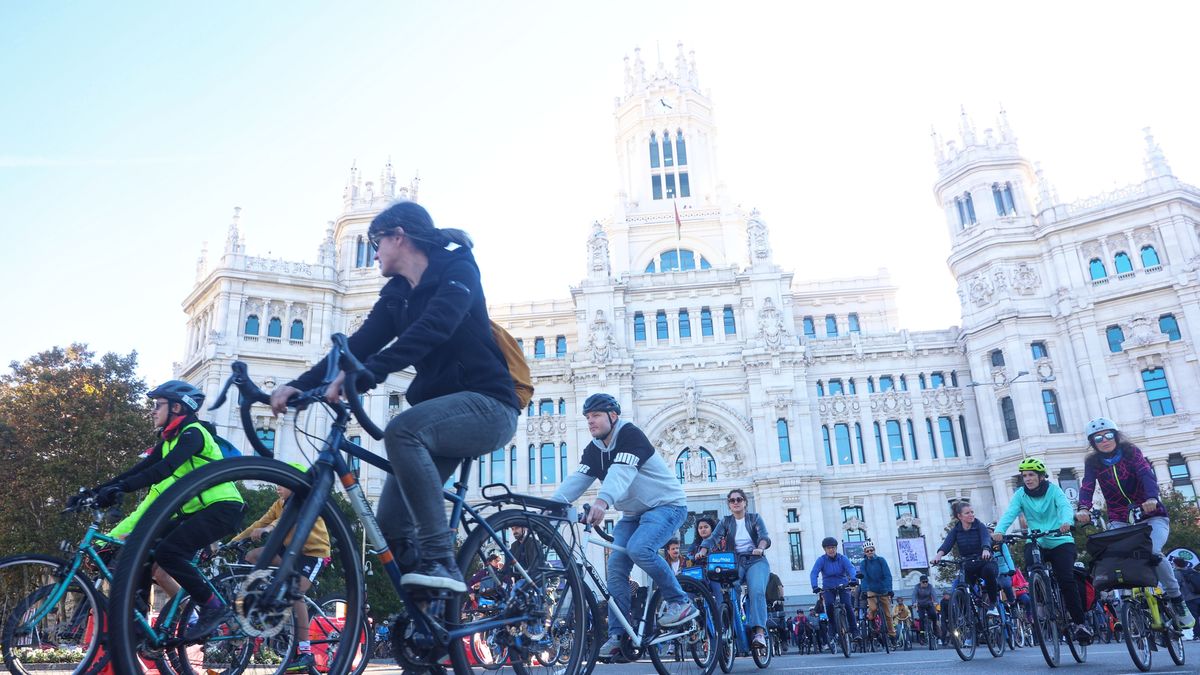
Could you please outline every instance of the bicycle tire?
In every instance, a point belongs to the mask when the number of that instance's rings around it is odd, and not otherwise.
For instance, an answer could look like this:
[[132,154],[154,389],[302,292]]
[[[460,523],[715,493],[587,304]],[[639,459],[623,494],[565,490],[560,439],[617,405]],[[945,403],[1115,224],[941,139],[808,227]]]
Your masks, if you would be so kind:
[[[285,506],[284,515],[304,501],[311,491],[313,476],[279,461],[257,457],[242,457],[213,462],[188,473],[155,500],[126,540],[114,578],[110,609],[109,646],[112,650],[114,670],[134,673],[145,637],[135,614],[139,594],[146,583],[153,549],[171,527],[174,516],[188,500],[219,483],[238,482],[285,487],[299,498]],[[326,501],[320,513],[329,534],[335,566],[344,576],[341,580],[349,607],[339,639],[348,646],[350,637],[362,629],[365,603],[364,583],[357,539],[353,537],[345,520],[332,501]],[[330,675],[348,675],[354,653],[353,649],[336,649],[327,664]],[[238,603],[230,602],[230,607],[237,607]]]
[[964,661],[972,660],[976,651],[978,637],[976,633],[977,618],[971,598],[966,588],[960,586],[952,596],[948,616],[951,631],[950,636],[951,642],[960,659]]
[[[294,640],[288,642],[289,651],[281,653],[264,650],[265,642],[242,635],[230,635],[228,639],[213,641],[201,645],[179,646],[167,652],[167,658],[174,672],[180,675],[240,675],[244,673],[267,675],[282,675],[286,664],[286,656],[295,646]],[[179,614],[167,629],[167,635],[180,638],[188,628],[187,618],[198,610],[189,597],[181,605]]]
[[[62,575],[70,563],[59,558],[39,555],[16,555],[0,559],[0,618],[3,622],[1,651],[6,668],[15,675],[30,675],[46,671],[27,668],[19,651],[22,643],[36,639],[39,650],[49,640],[51,645],[84,643],[79,662],[70,669],[72,673],[84,673],[98,657],[102,632],[96,624],[104,621],[105,600],[87,576],[76,570],[69,580]],[[24,621],[45,608],[41,603],[52,597],[56,588],[64,582],[67,586],[46,617],[71,614],[71,620],[42,626],[42,622],[28,629],[21,628]],[[89,624],[94,627],[89,634]]]
[[998,658],[1003,655],[1006,647],[1006,634],[1005,627],[999,615],[985,614],[985,633],[987,641],[988,651],[993,657]]
[[842,606],[839,599],[835,614],[837,625],[837,634],[844,657],[848,659],[851,655],[850,646],[850,634],[847,615],[844,606]]
[[[355,657],[348,675],[361,675],[368,666],[375,647],[374,632],[370,630],[364,614],[359,639]],[[314,603],[324,616],[337,617],[344,614],[348,605],[345,595],[340,592],[323,597]],[[310,622],[312,617],[310,613]]]
[[1033,614],[1032,627],[1045,661],[1049,667],[1054,668],[1059,666],[1061,655],[1060,637],[1058,633],[1058,622],[1048,580],[1045,572],[1037,572],[1031,576],[1029,593],[1031,597]]
[[751,656],[756,666],[760,669],[765,669],[769,667],[772,661],[775,646],[777,642],[771,631],[767,630],[764,635],[766,642],[766,648],[751,648]]
[[1184,644],[1183,632],[1174,626],[1174,621],[1164,621],[1165,624],[1160,634],[1170,656],[1175,665],[1180,666],[1185,665],[1186,660],[1186,656]]
[[[700,612],[699,617],[684,625],[663,629],[670,633],[676,633],[687,625],[689,633],[683,638],[690,657],[671,661],[662,652],[661,646],[669,643],[661,642],[646,645],[645,650],[659,675],[710,675],[717,667],[719,648],[720,620],[709,620],[719,616],[716,601],[706,585],[692,579],[684,577],[678,579],[680,586]],[[654,594],[649,600],[651,630],[658,631],[656,620],[666,602],[661,588],[656,588]]]
[[733,670],[737,650],[735,642],[733,613],[731,605],[726,599],[720,603],[720,618],[722,628],[718,643],[718,663],[722,672],[728,674]]
[[588,619],[587,628],[587,636],[583,654],[584,666],[579,675],[591,675],[598,663],[599,651],[607,632],[602,629],[605,617],[600,613],[607,611],[585,586],[585,596],[587,604],[586,610]]
[[[499,511],[486,518],[487,525],[498,534],[515,525],[528,528],[529,533],[542,548],[542,566],[526,571],[541,588],[556,588],[562,595],[551,600],[546,627],[534,628],[537,639],[525,632],[506,645],[510,667],[518,675],[526,675],[541,667],[559,675],[577,675],[583,671],[583,655],[586,639],[582,634],[586,628],[584,587],[577,568],[570,563],[558,568],[549,561],[572,561],[570,547],[557,531],[555,522],[547,517],[521,510],[512,509]],[[458,567],[468,576],[477,565],[485,565],[490,550],[486,546],[492,541],[486,528],[478,526],[471,531],[457,554]],[[464,640],[454,640],[448,647],[451,664],[458,675],[468,675],[473,672]],[[466,593],[459,593],[446,603],[446,618],[451,624],[460,624],[470,611],[465,607]],[[527,582],[522,579],[507,587],[507,594],[501,602],[523,603],[518,588]]]
[[1121,604],[1120,612],[1125,642],[1132,661],[1139,671],[1150,671],[1152,665],[1153,650],[1150,643],[1153,638],[1150,634],[1147,611],[1141,600],[1136,600],[1131,598]]

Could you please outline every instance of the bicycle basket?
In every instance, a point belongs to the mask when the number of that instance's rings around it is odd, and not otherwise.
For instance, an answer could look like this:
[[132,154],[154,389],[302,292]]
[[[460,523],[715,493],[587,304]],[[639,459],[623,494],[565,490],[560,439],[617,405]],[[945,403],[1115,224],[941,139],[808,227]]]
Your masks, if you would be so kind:
[[1086,551],[1093,556],[1093,582],[1096,591],[1154,586],[1158,583],[1150,533],[1151,525],[1143,524],[1111,530],[1090,536],[1086,545]]
[[718,552],[708,554],[707,571],[708,580],[725,583],[736,581],[738,577],[738,573],[737,556],[735,552]]

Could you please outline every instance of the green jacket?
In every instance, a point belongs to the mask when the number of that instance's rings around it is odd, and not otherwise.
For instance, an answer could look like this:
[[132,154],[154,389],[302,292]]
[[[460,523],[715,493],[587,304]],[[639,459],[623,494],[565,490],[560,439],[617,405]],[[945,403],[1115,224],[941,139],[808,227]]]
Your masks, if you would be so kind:
[[[169,440],[164,440],[161,447],[162,459],[166,457],[177,444],[183,431],[190,428],[198,429],[204,440],[204,448],[164,479],[150,486],[149,492],[136,509],[115,526],[108,534],[114,537],[124,537],[130,533],[153,502],[174,483],[193,470],[210,462],[222,459],[223,455],[215,440],[204,426],[198,422],[194,422],[181,429],[179,434]],[[184,514],[190,515],[215,502],[228,501],[239,503],[244,502],[235,484],[230,481],[213,486],[185,503],[180,511]]]
[[[1024,487],[1015,492],[1008,508],[996,525],[995,531],[1003,534],[1022,513],[1025,517],[1030,530],[1056,531],[1064,524],[1073,524],[1074,513],[1070,503],[1062,489],[1054,483],[1049,483],[1046,494],[1039,498],[1030,497]],[[1063,535],[1056,535],[1039,539],[1038,544],[1042,549],[1052,548],[1075,541],[1070,533]]]

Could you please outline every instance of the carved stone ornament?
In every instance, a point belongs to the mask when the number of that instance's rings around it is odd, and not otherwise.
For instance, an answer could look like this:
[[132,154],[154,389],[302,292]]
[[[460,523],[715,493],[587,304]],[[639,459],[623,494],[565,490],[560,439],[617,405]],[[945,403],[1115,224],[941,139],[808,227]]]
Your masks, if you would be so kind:
[[991,300],[993,293],[993,288],[985,276],[981,275],[977,275],[968,282],[968,294],[970,298],[978,307],[987,304]]
[[684,402],[688,421],[693,421],[697,419],[698,415],[699,393],[694,378],[688,377],[685,382],[681,395]]
[[[708,451],[716,462],[718,467],[718,478],[747,476],[750,470],[744,453],[738,446],[734,437],[717,421],[705,418],[697,418],[692,420],[679,420],[659,432],[653,444],[669,467],[674,467],[677,456],[685,449],[697,451],[702,448]],[[700,456],[700,452],[692,452],[690,458]],[[701,465],[705,472],[700,475],[706,475],[706,468]]]
[[965,409],[961,391],[956,389],[941,387],[934,390],[926,390],[923,396],[923,404],[927,410],[935,410],[939,413],[946,414],[961,412]]
[[842,421],[850,422],[858,419],[861,409],[861,405],[857,397],[839,395],[838,396],[826,397],[820,399],[818,404],[819,414],[823,420]]
[[786,329],[782,316],[770,297],[766,297],[758,314],[759,329],[756,337],[762,342],[763,346],[773,353],[779,353],[790,340],[790,334]]
[[759,261],[766,261],[770,259],[771,252],[767,227],[761,219],[759,210],[756,208],[751,211],[747,225],[748,247],[749,257],[752,262]]
[[911,401],[907,393],[902,393],[895,390],[888,390],[890,391],[870,395],[870,404],[872,413],[887,414],[888,415],[910,411],[912,406]]
[[595,272],[601,272],[607,275],[610,271],[608,239],[601,224],[597,220],[593,225],[592,232],[588,240],[589,268]]
[[565,440],[566,428],[566,422],[562,416],[552,415],[540,415],[528,419],[527,426],[527,436],[538,444]]
[[618,347],[612,332],[611,325],[608,321],[603,310],[597,310],[589,330],[586,350],[589,355],[589,360],[594,364],[606,364],[615,358]]
[[1097,241],[1089,241],[1082,244],[1080,249],[1085,259],[1090,260],[1093,258],[1102,258],[1102,251],[1100,243]]
[[1054,367],[1049,358],[1039,360],[1035,368],[1036,373],[1039,379],[1043,381],[1047,381],[1054,377]]
[[1007,277],[1006,272],[1002,269],[994,269],[992,275],[994,282],[994,288],[996,292],[1000,292],[1006,290],[1007,286]]
[[1146,346],[1162,342],[1167,342],[1170,338],[1159,330],[1156,322],[1143,315],[1137,315],[1129,322],[1125,340],[1122,345],[1127,349]]
[[911,528],[915,527],[919,528],[921,525],[921,520],[909,513],[905,513],[896,520],[896,526],[899,528]]
[[1018,293],[1024,295],[1032,294],[1040,285],[1040,278],[1034,269],[1026,263],[1020,263],[1012,274],[1011,287]]
[[850,531],[855,531],[865,529],[865,523],[856,517],[850,517],[842,525],[843,530]]

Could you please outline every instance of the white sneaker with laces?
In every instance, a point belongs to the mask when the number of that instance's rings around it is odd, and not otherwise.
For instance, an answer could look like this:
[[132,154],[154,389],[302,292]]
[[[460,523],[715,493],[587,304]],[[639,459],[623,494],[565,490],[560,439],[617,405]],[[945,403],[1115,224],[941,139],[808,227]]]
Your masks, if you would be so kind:
[[672,602],[665,605],[660,613],[659,620],[659,625],[665,627],[672,627],[680,625],[693,619],[699,615],[699,610],[687,600],[679,602]]

